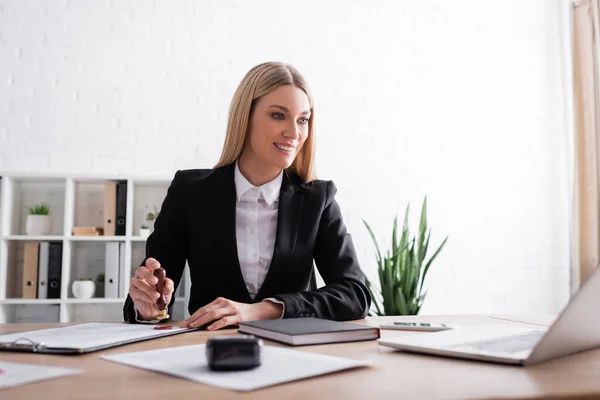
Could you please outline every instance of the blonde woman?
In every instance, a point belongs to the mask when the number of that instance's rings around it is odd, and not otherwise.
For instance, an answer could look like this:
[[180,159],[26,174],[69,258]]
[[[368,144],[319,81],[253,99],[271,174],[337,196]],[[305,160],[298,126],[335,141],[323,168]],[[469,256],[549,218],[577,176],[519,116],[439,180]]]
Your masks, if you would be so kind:
[[[182,327],[202,327],[213,330],[249,320],[308,317],[342,320],[360,319],[366,316],[371,302],[350,236],[347,232],[335,196],[336,188],[333,182],[316,180],[314,161],[314,107],[308,86],[297,70],[286,64],[269,62],[256,66],[248,72],[235,92],[231,105],[226,137],[220,160],[214,169],[177,171],[171,184],[152,233],[146,244],[146,258],[131,280],[130,291],[124,307],[124,320],[132,322],[152,321],[158,313],[155,269],[162,267],[166,270],[165,293],[169,304],[187,260],[190,269],[192,285],[188,307],[191,317],[180,323]],[[313,260],[327,285],[318,289],[314,285]]]

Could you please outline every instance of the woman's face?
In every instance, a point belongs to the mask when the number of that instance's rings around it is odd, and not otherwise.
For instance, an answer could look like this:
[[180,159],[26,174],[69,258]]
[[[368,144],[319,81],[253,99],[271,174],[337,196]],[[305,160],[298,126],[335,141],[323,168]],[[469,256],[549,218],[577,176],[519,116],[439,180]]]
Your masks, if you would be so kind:
[[307,95],[300,89],[292,85],[285,85],[275,89],[258,100],[249,121],[249,134],[244,147],[244,155],[266,168],[279,170],[289,167],[299,153],[308,135],[309,130],[310,106]]

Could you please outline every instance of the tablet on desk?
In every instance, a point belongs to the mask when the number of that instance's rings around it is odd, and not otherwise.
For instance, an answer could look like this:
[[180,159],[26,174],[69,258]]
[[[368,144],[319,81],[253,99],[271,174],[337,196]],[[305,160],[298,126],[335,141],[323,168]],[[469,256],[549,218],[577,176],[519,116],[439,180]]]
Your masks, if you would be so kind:
[[380,329],[397,330],[423,331],[432,332],[448,330],[454,328],[454,326],[438,323],[414,322],[388,322],[380,325]]

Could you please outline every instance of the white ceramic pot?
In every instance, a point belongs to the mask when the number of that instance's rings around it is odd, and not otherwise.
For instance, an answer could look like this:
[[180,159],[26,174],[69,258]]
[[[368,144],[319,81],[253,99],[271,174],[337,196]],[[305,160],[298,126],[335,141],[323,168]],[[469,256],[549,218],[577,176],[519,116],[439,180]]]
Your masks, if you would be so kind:
[[28,215],[26,225],[26,231],[27,235],[50,235],[52,231],[52,220],[51,216],[47,215]]
[[72,292],[75,298],[82,299],[91,299],[95,292],[95,282],[91,281],[78,281],[73,281],[72,288]]
[[147,238],[150,234],[150,229],[146,228],[140,228],[139,233],[140,236],[144,238]]

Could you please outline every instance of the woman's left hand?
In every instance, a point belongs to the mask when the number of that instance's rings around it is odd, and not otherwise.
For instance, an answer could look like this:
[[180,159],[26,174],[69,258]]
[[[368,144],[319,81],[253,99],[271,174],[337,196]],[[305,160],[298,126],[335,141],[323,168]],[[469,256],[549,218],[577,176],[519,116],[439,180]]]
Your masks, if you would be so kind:
[[269,301],[265,301],[252,304],[241,303],[220,297],[198,310],[195,313],[185,320],[180,323],[180,327],[185,328],[196,328],[204,325],[213,322],[206,330],[214,330],[245,321],[271,319],[280,318],[284,306]]

